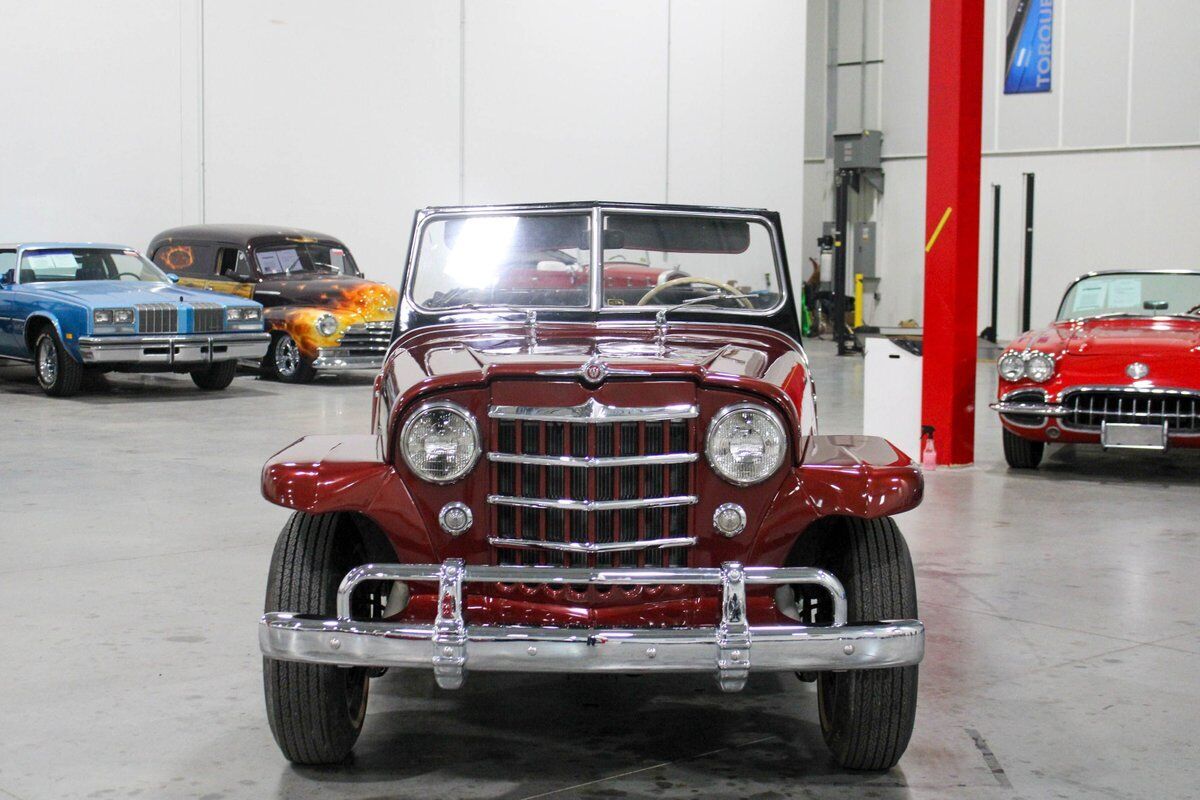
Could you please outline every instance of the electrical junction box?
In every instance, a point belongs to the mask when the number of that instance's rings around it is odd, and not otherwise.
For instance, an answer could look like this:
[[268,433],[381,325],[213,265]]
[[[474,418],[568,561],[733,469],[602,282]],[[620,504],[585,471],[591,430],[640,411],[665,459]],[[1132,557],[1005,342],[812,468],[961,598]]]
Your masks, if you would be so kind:
[[868,130],[859,132],[838,134],[834,134],[834,165],[836,169],[881,169],[882,132],[875,130]]

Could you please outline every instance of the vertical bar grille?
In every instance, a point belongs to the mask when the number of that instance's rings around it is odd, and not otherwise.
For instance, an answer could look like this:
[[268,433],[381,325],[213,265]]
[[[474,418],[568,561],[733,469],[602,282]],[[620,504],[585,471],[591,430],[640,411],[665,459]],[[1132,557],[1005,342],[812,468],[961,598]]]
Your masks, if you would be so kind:
[[1064,427],[1083,430],[1099,430],[1104,422],[1130,424],[1161,425],[1165,422],[1170,433],[1187,434],[1200,434],[1200,395],[1181,392],[1161,392],[1110,390],[1077,390],[1067,395],[1063,401],[1067,413],[1063,420]]
[[224,327],[224,308],[217,304],[197,303],[192,305],[193,315],[193,333],[206,333],[221,332]]
[[138,318],[138,332],[143,333],[178,333],[178,306],[171,304],[161,303],[163,304],[146,304],[136,306]]

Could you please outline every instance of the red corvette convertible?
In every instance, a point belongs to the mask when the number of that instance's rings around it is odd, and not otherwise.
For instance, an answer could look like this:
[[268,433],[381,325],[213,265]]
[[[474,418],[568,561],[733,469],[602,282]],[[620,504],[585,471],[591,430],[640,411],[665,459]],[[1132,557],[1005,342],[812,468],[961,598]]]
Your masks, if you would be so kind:
[[998,360],[998,401],[990,406],[1001,414],[1006,462],[1013,468],[1036,468],[1048,443],[1098,443],[1106,447],[1162,451],[1170,447],[1200,447],[1200,272],[1180,270],[1122,270],[1085,274],[1069,286],[1055,321],[1044,329],[1029,331],[1010,344]]

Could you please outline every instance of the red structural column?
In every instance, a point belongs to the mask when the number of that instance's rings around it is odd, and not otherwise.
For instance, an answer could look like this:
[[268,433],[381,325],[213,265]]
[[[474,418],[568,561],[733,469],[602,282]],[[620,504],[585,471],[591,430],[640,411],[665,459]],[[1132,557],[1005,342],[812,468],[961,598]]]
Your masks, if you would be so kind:
[[977,318],[984,0],[931,0],[927,165],[922,424],[934,428],[934,441],[939,464],[968,464],[973,461],[976,363],[977,355]]

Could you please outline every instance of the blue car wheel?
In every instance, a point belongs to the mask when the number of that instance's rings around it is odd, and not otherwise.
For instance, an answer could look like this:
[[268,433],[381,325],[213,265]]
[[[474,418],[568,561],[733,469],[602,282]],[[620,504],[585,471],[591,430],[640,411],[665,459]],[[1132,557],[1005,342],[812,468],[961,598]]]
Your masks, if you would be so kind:
[[52,328],[47,327],[38,334],[35,343],[35,370],[38,382],[45,393],[50,396],[63,397],[72,395],[78,392],[83,376],[83,367],[68,354]]

